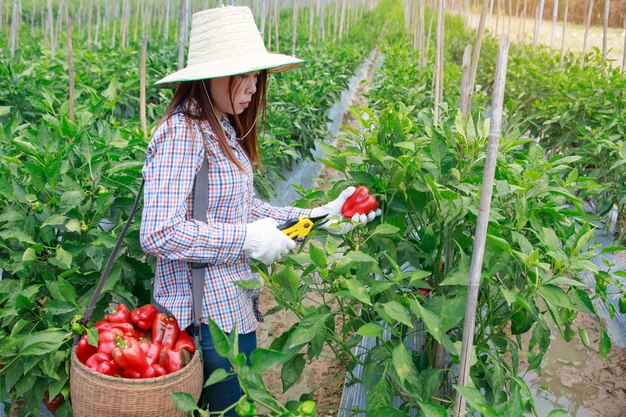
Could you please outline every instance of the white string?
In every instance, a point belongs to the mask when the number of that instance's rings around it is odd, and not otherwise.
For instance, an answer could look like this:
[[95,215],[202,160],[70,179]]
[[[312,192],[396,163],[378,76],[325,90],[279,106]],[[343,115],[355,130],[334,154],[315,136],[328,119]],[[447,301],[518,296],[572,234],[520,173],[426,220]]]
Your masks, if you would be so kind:
[[[226,135],[227,136],[228,136],[224,130],[223,126],[221,124],[220,119],[217,115],[214,108],[209,94],[205,84],[205,80],[204,79],[201,83],[205,91],[206,95],[211,107],[211,109],[220,126]],[[250,132],[254,129],[258,119],[258,114],[257,114],[253,123],[251,127],[246,134],[241,137],[242,138],[236,138],[240,141],[247,137]]]

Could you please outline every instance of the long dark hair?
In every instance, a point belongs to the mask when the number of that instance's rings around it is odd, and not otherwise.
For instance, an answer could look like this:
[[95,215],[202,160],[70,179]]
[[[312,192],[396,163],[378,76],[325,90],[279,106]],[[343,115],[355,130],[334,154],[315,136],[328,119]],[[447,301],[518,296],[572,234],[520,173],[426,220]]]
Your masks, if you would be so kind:
[[[163,117],[160,121],[159,125],[173,114],[180,111],[187,117],[193,120],[204,120],[208,121],[216,135],[221,149],[226,156],[243,171],[244,167],[236,157],[229,144],[225,133],[211,108],[211,104],[206,94],[210,95],[209,80],[196,80],[198,81],[180,82]],[[266,97],[268,70],[261,70],[257,78],[256,90],[249,105],[240,115],[227,115],[235,131],[238,138],[245,136],[240,143],[251,163],[260,163],[257,129],[254,125],[258,115],[261,119],[257,123],[264,121],[266,114]],[[241,81],[238,75],[229,77],[229,99],[234,109],[233,96],[233,91],[237,87],[236,83]],[[199,113],[195,114],[186,106],[187,102],[193,98],[199,107]],[[212,96],[210,101],[214,101]]]

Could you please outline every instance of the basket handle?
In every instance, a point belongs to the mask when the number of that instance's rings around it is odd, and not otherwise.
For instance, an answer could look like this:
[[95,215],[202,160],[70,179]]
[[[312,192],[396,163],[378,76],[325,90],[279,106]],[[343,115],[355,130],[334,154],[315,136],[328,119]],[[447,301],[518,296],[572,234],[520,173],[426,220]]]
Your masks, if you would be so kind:
[[131,212],[121,232],[114,248],[110,255],[97,287],[93,294],[86,310],[79,322],[84,326],[89,322],[96,304],[99,298],[105,283],[108,277],[116,256],[120,249],[123,240],[137,211],[145,180],[143,180],[141,184],[133,205]]

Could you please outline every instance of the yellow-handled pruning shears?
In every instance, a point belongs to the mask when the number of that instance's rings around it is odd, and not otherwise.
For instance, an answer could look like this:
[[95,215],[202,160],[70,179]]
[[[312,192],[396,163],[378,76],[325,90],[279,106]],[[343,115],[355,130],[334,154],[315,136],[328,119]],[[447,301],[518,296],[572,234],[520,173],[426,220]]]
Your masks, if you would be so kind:
[[315,228],[325,223],[327,215],[324,215],[315,217],[301,216],[291,219],[276,227],[289,237],[295,240],[304,238]]

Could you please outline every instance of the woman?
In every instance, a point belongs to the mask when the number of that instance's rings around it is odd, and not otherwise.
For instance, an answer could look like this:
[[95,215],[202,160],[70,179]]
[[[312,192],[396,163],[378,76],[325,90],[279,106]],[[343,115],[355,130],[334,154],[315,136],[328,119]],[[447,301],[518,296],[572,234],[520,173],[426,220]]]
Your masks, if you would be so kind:
[[[223,7],[195,13],[193,17],[187,67],[160,80],[157,84],[176,84],[174,96],[149,145],[143,172],[145,187],[141,231],[141,245],[146,252],[158,257],[153,296],[154,300],[176,317],[181,327],[193,333],[191,277],[190,262],[206,263],[201,332],[205,379],[217,368],[229,368],[228,361],[215,353],[205,317],[209,317],[228,333],[236,328],[239,334],[239,350],[248,356],[256,346],[255,329],[260,318],[257,308],[259,290],[247,290],[235,285],[231,281],[257,279],[249,267],[250,257],[269,264],[294,249],[295,243],[275,226],[297,216],[341,216],[341,206],[355,190],[350,186],[335,200],[324,206],[312,209],[274,207],[254,197],[252,163],[259,162],[256,122],[259,114],[264,113],[268,71],[284,71],[301,65],[304,61],[289,56],[267,53],[251,13],[247,7]],[[213,386],[205,393],[211,411],[225,410],[243,395],[235,376]],[[194,202],[194,179],[206,156],[208,160],[208,198],[207,223],[195,221],[191,212]],[[354,215],[354,222],[366,223],[374,218],[381,211]],[[353,225],[345,222],[344,231]]]

